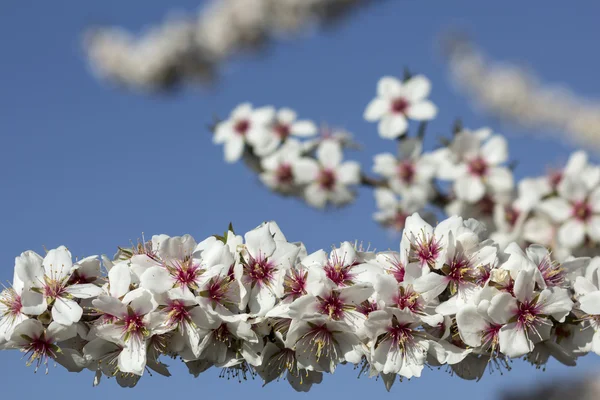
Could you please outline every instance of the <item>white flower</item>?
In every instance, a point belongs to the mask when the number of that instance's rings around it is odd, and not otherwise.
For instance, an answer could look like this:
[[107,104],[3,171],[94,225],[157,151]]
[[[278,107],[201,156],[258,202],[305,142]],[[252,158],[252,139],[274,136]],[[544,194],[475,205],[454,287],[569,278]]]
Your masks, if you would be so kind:
[[313,207],[324,208],[328,201],[336,205],[341,205],[352,201],[355,195],[348,189],[347,185],[357,185],[360,181],[360,166],[357,162],[351,161],[342,162],[343,156],[340,144],[334,140],[323,140],[316,151],[317,160],[310,158],[301,158],[292,165],[294,175],[299,183],[307,185],[304,191],[304,198]]
[[433,192],[432,181],[436,173],[437,167],[437,163],[433,157],[429,155],[422,156],[422,143],[420,139],[414,138],[406,138],[399,143],[399,157],[397,158],[390,153],[385,153],[377,154],[374,158],[374,164],[373,171],[385,177],[388,181],[390,188],[402,196],[410,196],[416,198],[421,197],[423,202],[430,198]]
[[265,315],[276,303],[278,298],[282,297],[284,289],[284,280],[286,273],[294,264],[298,255],[300,248],[294,244],[286,242],[285,238],[274,236],[274,229],[280,232],[278,228],[270,223],[266,223],[245,234],[245,245],[241,255],[241,263],[243,270],[242,283],[246,289],[246,301],[252,314]]
[[267,141],[266,131],[274,116],[275,110],[270,107],[266,107],[255,109],[248,103],[243,103],[236,107],[231,113],[229,119],[221,122],[216,126],[213,141],[217,144],[224,144],[225,160],[230,163],[236,162],[242,157],[246,143],[259,151],[267,145]]
[[[25,286],[23,281],[19,277],[15,268],[12,286],[3,290],[0,294],[0,344],[4,343],[9,340],[15,327],[28,318],[22,309],[22,301],[23,291]],[[22,259],[36,254],[29,251],[16,258],[16,264]],[[31,295],[38,297],[42,295],[33,292]],[[25,292],[25,295],[28,296],[30,292]]]
[[323,319],[310,321],[292,320],[286,339],[286,347],[295,348],[297,361],[299,367],[312,371],[333,373],[337,365],[345,361],[357,363],[361,358],[357,351],[360,341],[349,326],[340,322]]
[[146,366],[147,356],[147,341],[155,334],[160,334],[166,332],[167,328],[161,328],[162,319],[153,317],[152,311],[156,309],[157,305],[151,293],[144,289],[137,289],[126,294],[122,300],[109,296],[102,295],[92,301],[95,308],[106,315],[105,321],[111,321],[95,327],[97,336],[120,345],[122,350],[118,357],[118,367],[121,372],[142,375]]
[[[409,195],[404,196],[399,200],[392,190],[385,188],[375,188],[374,193],[377,206],[379,210],[373,214],[374,220],[386,227],[390,227],[396,231],[401,231],[404,227],[407,218],[414,213],[422,210],[425,205],[422,198]],[[421,212],[422,215],[429,220],[435,220],[434,216],[430,213],[426,212]]]
[[423,332],[417,329],[421,323],[419,319],[410,313],[396,309],[390,308],[385,310],[373,311],[365,323],[365,329],[373,344],[371,348],[371,364],[378,372],[398,374],[407,378],[419,377],[424,366],[430,343]]
[[57,360],[60,350],[56,343],[73,337],[77,334],[74,326],[65,326],[53,321],[46,329],[41,322],[35,319],[27,319],[16,326],[7,345],[10,348],[14,348],[19,349],[28,356],[27,366],[29,366],[36,362],[36,371],[43,363],[46,367],[46,373],[48,373],[48,362],[49,358]]
[[546,214],[556,223],[560,225],[557,234],[558,244],[571,249],[578,248],[584,244],[586,236],[595,242],[600,242],[600,188],[596,186],[600,181],[600,176],[593,182],[576,178],[571,178],[565,176],[557,186],[558,196],[544,200],[537,208]]
[[301,143],[293,139],[288,139],[279,149],[272,154],[261,159],[261,166],[263,171],[259,176],[260,180],[268,187],[273,190],[279,191],[283,193],[290,193],[297,188],[298,183],[294,174],[293,165],[301,156],[302,148]]
[[27,252],[21,257],[17,258],[15,268],[20,279],[26,283],[26,288],[30,293],[22,294],[22,311],[27,314],[34,315],[41,315],[50,305],[53,320],[64,325],[70,325],[79,321],[84,311],[74,298],[85,299],[94,297],[102,293],[102,289],[94,284],[70,284],[70,278],[79,267],[79,263],[73,264],[71,254],[63,245],[62,246],[56,249],[50,250],[43,259],[38,255],[32,252]]
[[377,97],[368,104],[364,113],[364,118],[371,122],[380,121],[378,126],[380,137],[388,139],[393,139],[405,134],[408,127],[407,118],[421,121],[433,119],[437,113],[437,107],[425,98],[430,94],[431,85],[428,79],[420,74],[402,82],[395,77],[385,76],[378,81]]
[[502,326],[498,334],[499,343],[501,352],[510,357],[519,357],[532,351],[535,343],[549,339],[552,322],[548,319],[550,315],[559,322],[563,321],[574,306],[566,289],[556,287],[535,292],[534,271],[520,270],[514,283],[514,296],[505,292],[495,296],[491,299],[488,314],[493,322]]
[[306,120],[298,120],[295,112],[288,108],[283,108],[277,111],[272,121],[269,125],[267,129],[260,133],[265,137],[258,140],[265,146],[255,148],[256,154],[261,157],[270,154],[279,147],[280,144],[288,141],[290,137],[304,138],[313,136],[317,134],[317,127],[312,121]]
[[481,129],[474,132],[464,130],[456,134],[448,148],[442,149],[436,153],[440,163],[437,174],[440,179],[453,181],[453,188],[456,195],[459,199],[472,203],[477,202],[487,193],[495,194],[512,191],[513,185],[513,177],[511,171],[506,167],[500,166],[508,160],[507,144],[505,139],[500,135],[492,135],[488,129]]

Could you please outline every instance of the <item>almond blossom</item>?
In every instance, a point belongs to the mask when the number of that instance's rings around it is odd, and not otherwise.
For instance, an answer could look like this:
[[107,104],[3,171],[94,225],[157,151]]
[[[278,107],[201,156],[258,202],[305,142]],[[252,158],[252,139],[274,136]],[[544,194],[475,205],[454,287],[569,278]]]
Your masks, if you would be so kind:
[[379,80],[377,88],[377,97],[368,104],[364,112],[364,119],[370,122],[379,121],[378,131],[381,137],[387,139],[394,139],[405,134],[408,127],[407,118],[420,121],[432,120],[437,115],[437,108],[433,103],[426,99],[430,92],[431,85],[428,79],[421,75],[410,78],[404,82],[390,76],[385,76]]

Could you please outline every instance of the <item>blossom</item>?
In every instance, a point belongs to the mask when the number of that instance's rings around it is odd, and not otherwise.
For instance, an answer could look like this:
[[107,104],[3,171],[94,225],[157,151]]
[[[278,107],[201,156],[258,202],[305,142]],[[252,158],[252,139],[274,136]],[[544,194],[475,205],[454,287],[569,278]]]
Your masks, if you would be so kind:
[[36,371],[42,364],[46,366],[46,373],[48,373],[48,359],[57,359],[61,349],[55,343],[59,341],[68,339],[72,337],[76,334],[76,330],[53,321],[46,329],[40,321],[33,319],[28,319],[16,326],[11,336],[8,347],[18,349],[25,353],[28,358],[27,365],[29,366],[36,362]]
[[[390,227],[396,231],[400,231],[405,227],[406,219],[415,212],[421,211],[425,205],[421,198],[409,195],[403,197],[399,200],[393,191],[385,188],[376,188],[374,194],[378,210],[373,214],[373,218],[379,223],[386,227]],[[422,212],[425,218],[432,220],[432,214],[427,212]]]
[[587,236],[594,242],[600,241],[600,188],[595,188],[600,181],[600,175],[593,181],[587,181],[577,178],[564,177],[557,186],[558,196],[545,199],[537,208],[549,216],[553,222],[560,225],[557,234],[558,242],[568,248],[575,248],[582,245]]
[[508,157],[506,140],[500,135],[492,135],[490,130],[484,128],[477,131],[464,130],[456,134],[449,148],[440,150],[437,154],[440,164],[438,171],[438,178],[453,181],[453,188],[456,196],[460,199],[473,203],[481,199],[485,193],[500,193],[510,191],[513,187],[513,179],[512,174],[508,168],[501,165],[507,161]]
[[298,182],[294,173],[293,164],[300,159],[302,152],[302,145],[297,141],[293,139],[288,139],[278,150],[268,156],[261,159],[261,166],[263,170],[259,177],[264,184],[271,189],[284,193],[291,193],[297,189]]
[[165,328],[160,328],[161,319],[154,318],[151,312],[155,310],[157,305],[153,298],[152,293],[142,288],[128,293],[121,301],[113,297],[102,295],[93,301],[94,307],[109,317],[110,322],[96,326],[97,336],[122,346],[122,350],[118,357],[118,367],[121,372],[142,375],[146,366],[147,356],[146,344],[150,337],[155,334],[164,333]]
[[340,144],[333,140],[323,140],[316,151],[317,160],[305,157],[297,160],[292,166],[292,171],[298,182],[307,185],[304,191],[304,198],[311,205],[318,208],[323,208],[329,202],[340,205],[353,201],[354,195],[346,186],[359,184],[360,180],[360,165],[353,161],[342,162],[343,157]]
[[437,171],[437,162],[431,154],[426,155],[422,155],[422,143],[420,139],[414,138],[404,138],[399,145],[399,157],[397,158],[390,153],[385,153],[377,154],[374,158],[374,162],[373,171],[385,177],[388,181],[390,187],[397,193],[403,196],[409,196],[413,198],[421,198],[423,203],[430,198],[433,192],[432,181]]
[[[27,282],[27,290],[35,293],[23,294],[21,300],[23,312],[27,314],[39,315],[45,311],[47,306],[51,307],[52,318],[57,322],[67,326],[79,321],[83,314],[83,310],[74,298],[84,299],[94,297],[102,292],[101,288],[93,284],[86,283],[78,284],[70,284],[71,277],[81,264],[73,264],[71,254],[66,247],[62,246],[58,248],[50,250],[44,258],[32,252],[23,255],[17,259],[15,267],[17,274],[22,281]],[[82,263],[90,262],[90,259],[83,259]]]
[[297,116],[295,112],[288,108],[282,108],[277,111],[267,129],[260,133],[265,137],[259,140],[265,143],[263,147],[256,148],[256,153],[260,156],[264,156],[273,153],[274,150],[278,148],[281,143],[286,143],[291,137],[305,138],[317,135],[317,127],[312,121],[306,120],[297,120]]
[[432,120],[437,115],[437,109],[435,105],[426,99],[430,92],[431,85],[428,79],[420,74],[402,82],[395,77],[387,76],[383,77],[379,80],[377,90],[377,97],[368,104],[364,113],[364,118],[371,122],[379,121],[379,133],[382,138],[393,139],[405,134],[408,126],[407,118],[420,121]]
[[221,122],[216,126],[213,141],[217,144],[224,144],[225,160],[230,163],[238,161],[242,156],[246,145],[261,150],[267,145],[265,133],[274,116],[274,110],[269,107],[265,107],[257,109],[253,109],[250,103],[244,103],[237,106],[231,113],[229,119]]

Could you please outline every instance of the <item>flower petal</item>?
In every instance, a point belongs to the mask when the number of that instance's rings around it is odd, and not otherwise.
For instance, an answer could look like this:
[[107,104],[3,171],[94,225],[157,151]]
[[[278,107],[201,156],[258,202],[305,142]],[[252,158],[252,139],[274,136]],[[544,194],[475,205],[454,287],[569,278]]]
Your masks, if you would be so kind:
[[584,243],[586,229],[585,228],[585,224],[581,221],[573,218],[568,220],[559,228],[558,233],[558,240],[560,244],[568,248],[575,248],[580,246]]
[[363,117],[366,120],[370,122],[374,122],[382,118],[390,109],[390,104],[389,100],[381,98],[375,98],[368,104],[364,112]]
[[390,114],[384,116],[379,123],[378,128],[380,136],[385,139],[394,139],[405,134],[407,130],[408,126],[408,122],[403,114]]
[[432,102],[428,101],[420,101],[410,105],[406,111],[406,115],[411,119],[419,121],[430,120],[436,117],[438,111],[436,106]]

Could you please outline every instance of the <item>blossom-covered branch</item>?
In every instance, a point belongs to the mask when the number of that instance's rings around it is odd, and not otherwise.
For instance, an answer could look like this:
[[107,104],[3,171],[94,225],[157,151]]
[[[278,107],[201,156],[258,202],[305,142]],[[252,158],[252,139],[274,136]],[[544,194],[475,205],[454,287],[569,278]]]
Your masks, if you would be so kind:
[[[235,108],[228,119],[216,123],[213,138],[215,143],[224,145],[225,158],[228,163],[243,159],[258,175],[263,184],[278,194],[298,197],[315,207],[339,206],[353,202],[356,193],[354,188],[360,185],[372,188],[378,209],[373,218],[383,226],[401,232],[408,215],[418,212],[431,223],[440,213],[478,219],[486,224],[488,237],[495,240],[502,249],[510,242],[516,242],[523,247],[537,242],[552,250],[554,258],[562,261],[572,255],[597,256],[600,243],[600,167],[589,163],[585,152],[574,152],[564,168],[551,171],[545,176],[515,181],[509,159],[507,139],[487,128],[469,130],[458,124],[452,129],[451,137],[442,139],[443,146],[428,152],[422,148],[427,122],[436,116],[437,108],[428,98],[431,86],[426,77],[418,75],[399,80],[393,77],[382,77],[378,84],[376,98],[369,102],[364,112],[364,119],[377,123],[380,137],[393,140],[393,151],[375,155],[372,170],[378,177],[369,176],[357,162],[345,160],[344,150],[355,146],[349,133],[324,128],[319,137],[317,125],[307,120],[298,120],[295,112],[286,108],[278,110],[270,106],[254,108],[247,102]],[[409,120],[414,120],[419,124],[410,132]]]
[[448,42],[447,51],[449,58],[449,64],[453,79],[472,99],[475,105],[502,119],[528,127],[547,129],[570,134],[562,137],[582,145],[591,146],[596,150],[600,149],[600,102],[581,97],[565,87],[556,85],[552,86],[540,83],[536,76],[517,66],[490,62],[474,45],[464,40],[456,38]]
[[166,90],[185,83],[210,82],[218,75],[219,67],[237,53],[245,51],[258,51],[268,45],[273,39],[291,35],[312,25],[326,25],[347,14],[359,5],[368,4],[370,0],[214,0],[196,16],[173,16],[160,25],[137,37],[119,28],[97,28],[89,30],[85,37],[85,48],[94,71],[100,76],[135,89]]
[[214,235],[198,243],[190,236],[173,237],[158,235],[131,248],[121,248],[111,260],[94,256],[73,261],[69,250],[62,246],[41,256],[29,250],[16,257],[13,285],[0,293],[0,349],[20,349],[38,369],[53,360],[73,373],[91,369],[95,386],[105,377],[115,377],[119,385],[132,387],[150,370],[169,377],[166,358],[181,359],[195,376],[212,367],[223,368],[223,376],[260,376],[265,384],[284,377],[295,390],[307,391],[342,364],[360,365],[362,375],[380,376],[388,391],[397,379],[420,377],[425,366],[447,365],[459,378],[480,379],[487,368],[510,369],[510,359],[523,357],[535,366],[543,365],[552,357],[566,365],[575,365],[577,358],[589,352],[600,354],[600,258],[573,258],[558,264],[544,246],[532,245],[524,251],[514,242],[503,251],[493,240],[485,239],[485,226],[476,220],[452,217],[433,227],[415,213],[408,218],[398,251],[371,252],[346,241],[328,252],[319,250],[310,254],[301,242],[289,242],[275,222],[267,222],[239,237],[230,226],[224,235]]

